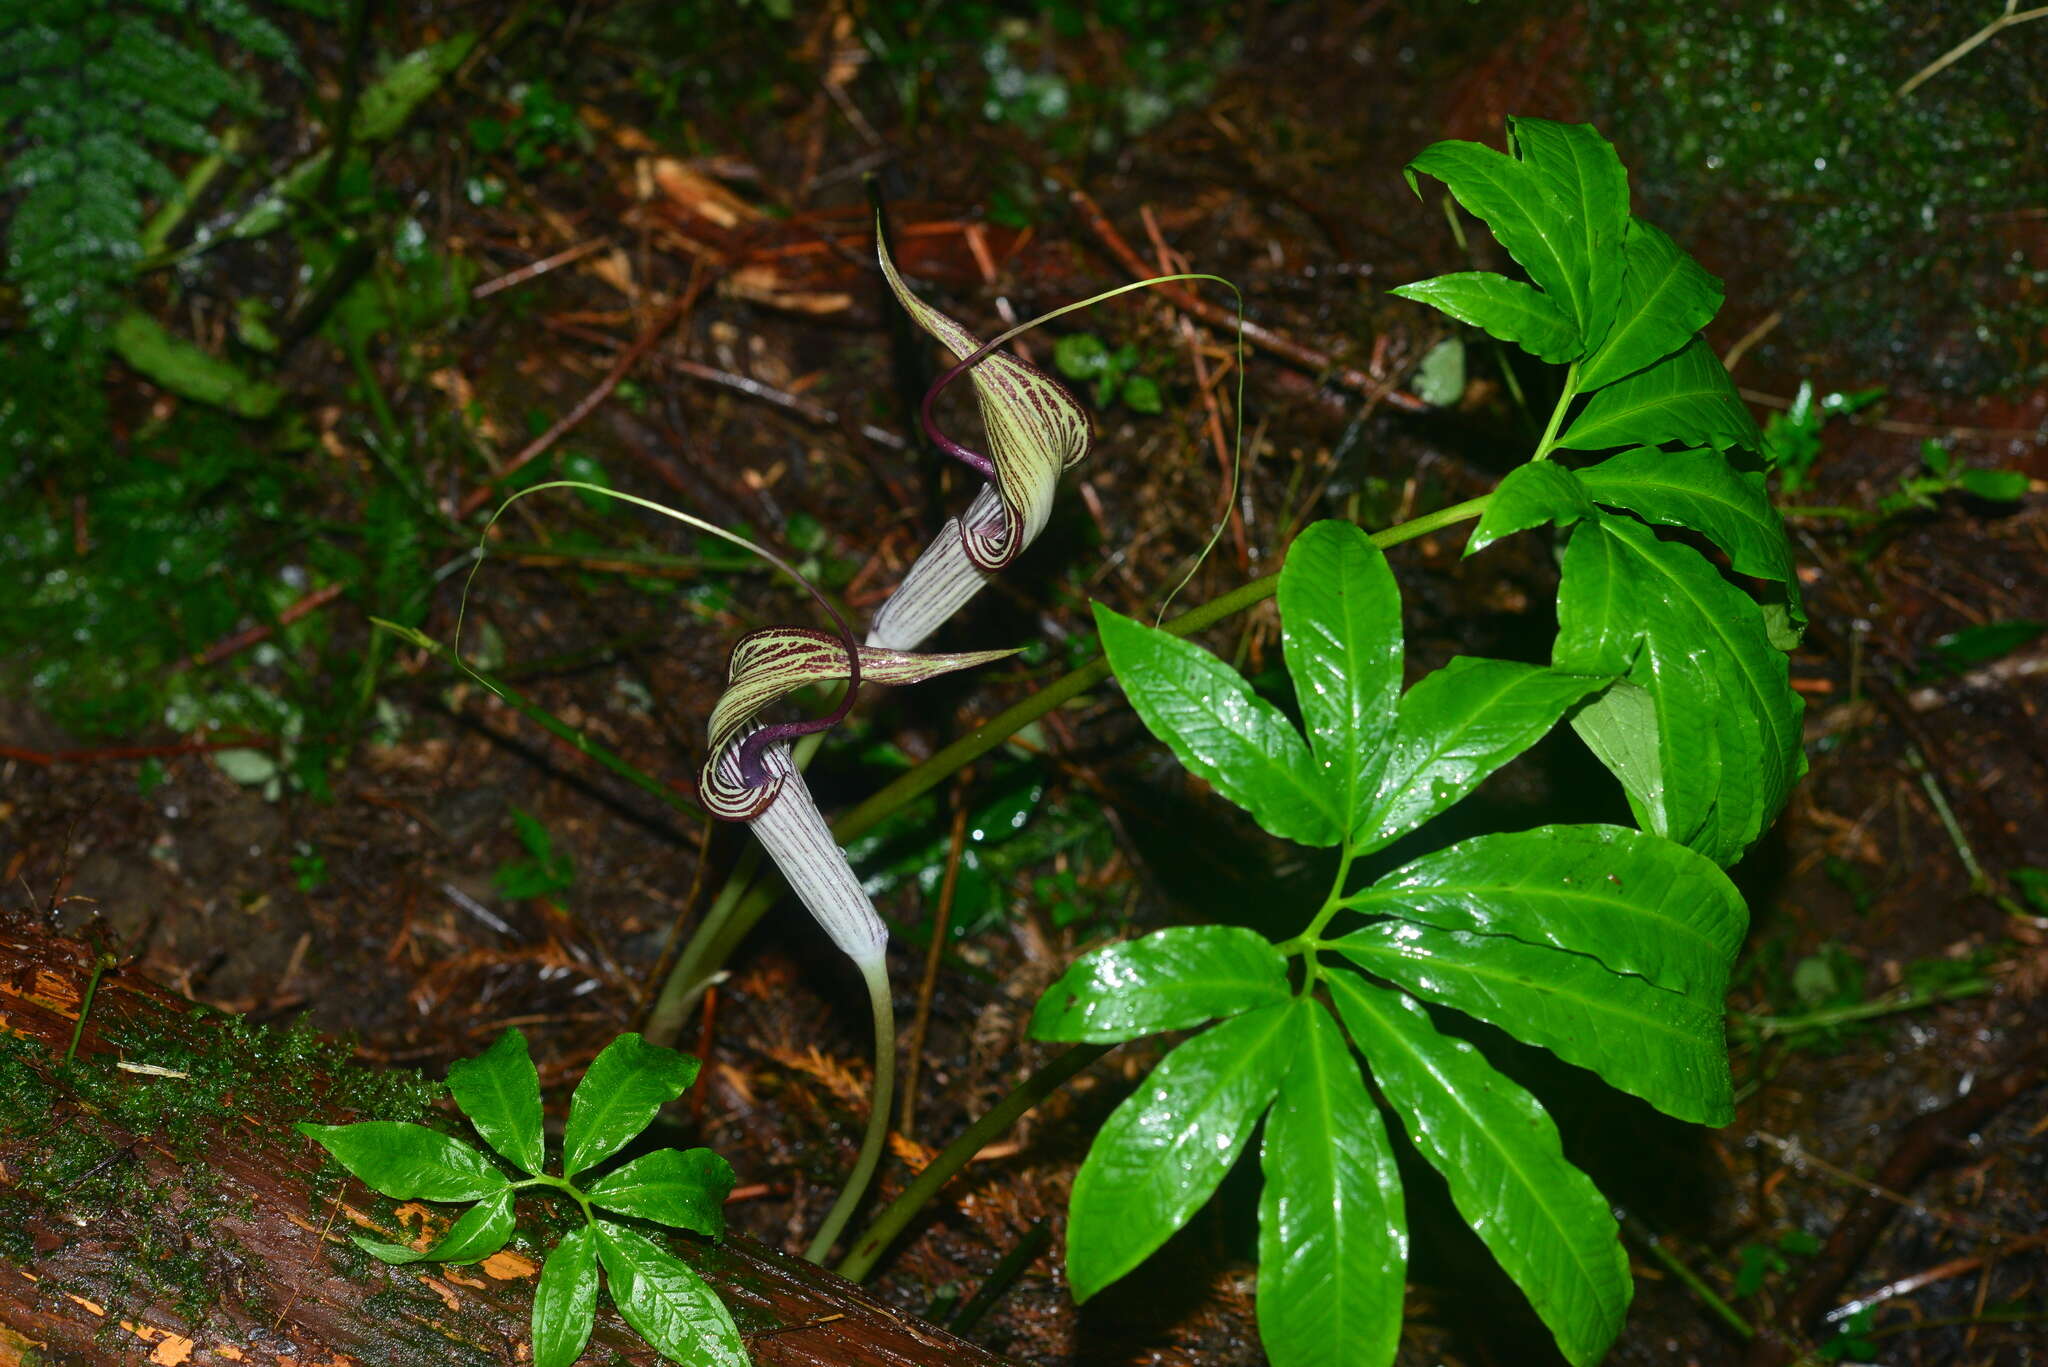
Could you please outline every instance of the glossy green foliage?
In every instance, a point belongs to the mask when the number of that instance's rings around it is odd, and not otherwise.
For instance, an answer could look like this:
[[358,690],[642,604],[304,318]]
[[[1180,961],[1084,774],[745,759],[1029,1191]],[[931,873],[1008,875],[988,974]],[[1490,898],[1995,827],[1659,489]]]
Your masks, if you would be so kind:
[[[1551,432],[1533,460],[1501,482],[1468,546],[1469,555],[1514,532],[1550,525],[1566,529],[1555,668],[1626,679],[1575,710],[1572,726],[1620,781],[1640,824],[1726,865],[1738,859],[1776,815],[1804,765],[1798,746],[1802,705],[1790,688],[1785,654],[1805,625],[1789,545],[1765,489],[1766,443],[1700,329],[1720,307],[1722,287],[1663,232],[1629,214],[1626,179],[1589,173],[1592,131],[1511,119],[1515,157],[1464,143],[1426,151],[1410,169],[1442,179],[1462,205],[1479,215],[1546,294],[1574,299],[1584,343],[1567,375]],[[1734,571],[1765,582],[1762,601],[1737,588],[1693,545],[1658,536],[1651,527],[1675,528],[1705,538]],[[1609,295],[1588,284],[1572,292],[1551,282],[1561,262],[1589,271],[1620,261],[1620,286]],[[1616,214],[1627,220],[1618,251],[1600,255],[1582,244],[1613,241]],[[1570,193],[1534,194],[1545,165]],[[1509,320],[1468,318],[1505,339]],[[1522,187],[1515,195],[1495,192],[1503,180]]]
[[1525,1292],[1569,1361],[1579,1365],[1599,1360],[1620,1328],[1632,1288],[1616,1222],[1594,1184],[1564,1157],[1555,1124],[1537,1099],[1490,1065],[1474,1046],[1437,1031],[1423,1007],[1401,995],[1340,972],[1330,978],[1330,991],[1357,1048],[1368,1058],[1374,1079],[1422,1156],[1444,1177],[1460,1213]]
[[[1106,655],[1141,720],[1186,766],[1275,835],[1339,850],[1334,887],[1300,933],[1275,945],[1240,927],[1177,927],[1085,955],[1045,994],[1032,1023],[1040,1038],[1106,1043],[1208,1025],[1168,1053],[1098,1134],[1073,1188],[1067,1265],[1082,1299],[1148,1257],[1206,1201],[1262,1116],[1258,1319],[1276,1367],[1391,1363],[1398,1342],[1406,1251],[1404,1200],[1385,1106],[1576,1365],[1597,1362],[1620,1329],[1631,1287],[1614,1217],[1588,1177],[1569,1164],[1543,1105],[1431,1017],[1435,1007],[1486,1022],[1686,1121],[1723,1125],[1734,1115],[1722,1001],[1748,913],[1725,871],[1775,816],[1804,765],[1784,652],[1801,625],[1792,556],[1764,489],[1760,436],[1700,330],[1722,302],[1720,286],[1660,230],[1631,216],[1621,163],[1591,128],[1511,119],[1509,151],[1441,143],[1413,163],[1484,220],[1529,279],[1454,274],[1397,291],[1570,368],[1544,442],[1487,500],[1467,554],[1521,531],[1554,526],[1564,547],[1557,641],[1550,664],[1460,657],[1404,687],[1400,597],[1384,555],[1349,523],[1314,523],[1291,546],[1277,584],[1283,650],[1301,727],[1201,647],[1096,607]],[[1557,825],[1475,836],[1355,883],[1353,866],[1443,814],[1567,719],[1623,785],[1643,827]],[[1724,577],[1709,552],[1769,587],[1762,603]]]
[[1085,1300],[1136,1266],[1177,1230],[1210,1195],[1237,1158],[1281,1083],[1292,1048],[1292,1020],[1307,1004],[1288,1003],[1262,1007],[1218,1025],[1177,1047],[1155,1068],[1143,1086],[1115,1110],[1103,1126],[1075,1180],[1070,1212],[1068,1274],[1076,1300]]
[[696,1078],[696,1059],[622,1035],[595,1058],[571,1101],[561,1178],[543,1172],[546,1153],[538,1075],[520,1031],[508,1028],[485,1054],[450,1066],[449,1090],[491,1150],[527,1176],[511,1180],[491,1157],[464,1142],[421,1125],[386,1122],[296,1126],[364,1184],[396,1199],[479,1202],[457,1218],[436,1245],[423,1249],[354,1237],[354,1243],[385,1263],[472,1262],[491,1256],[506,1244],[516,1225],[515,1199],[522,1188],[553,1188],[575,1201],[587,1222],[562,1238],[545,1258],[531,1313],[534,1367],[571,1367],[589,1342],[602,1263],[621,1314],[664,1357],[688,1367],[743,1367],[748,1360],[736,1327],[716,1294],[689,1266],[644,1236],[593,1211],[592,1207],[717,1238],[724,1232],[722,1208],[734,1178],[724,1159],[706,1149],[655,1149],[579,1187],[566,1178],[615,1154]]
[[1256,696],[1239,673],[1205,649],[1125,617],[1099,602],[1093,610],[1104,649],[1132,705],[1153,733],[1169,743],[1185,766],[1246,810],[1272,835],[1310,845],[1331,845],[1342,837],[1343,819],[1301,735],[1275,706]]
[[1288,1345],[1289,1361],[1299,1367],[1348,1367],[1351,1363],[1391,1361],[1399,1338],[1408,1239],[1400,1180],[1386,1127],[1337,1024],[1320,1003],[1308,1003],[1297,1013],[1291,1032],[1292,1056],[1263,1136],[1257,1309],[1261,1335],[1267,1343]]
[[1136,942],[1112,945],[1079,961],[1042,996],[1030,1025],[1037,1038],[1072,1042],[1117,1043],[1152,1033],[1189,1028],[1266,1005],[1284,1003],[1291,995],[1285,957],[1264,937],[1240,927],[1196,926],[1166,929]]

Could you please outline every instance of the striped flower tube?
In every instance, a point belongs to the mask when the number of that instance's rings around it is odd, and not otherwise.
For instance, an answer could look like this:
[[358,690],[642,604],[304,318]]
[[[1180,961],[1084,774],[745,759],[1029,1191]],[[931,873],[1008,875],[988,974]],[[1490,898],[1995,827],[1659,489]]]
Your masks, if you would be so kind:
[[[877,613],[868,636],[868,645],[908,651],[923,641],[1040,534],[1049,518],[1059,475],[1087,455],[1091,428],[1084,408],[1061,382],[1026,361],[990,348],[955,321],[921,301],[902,280],[878,232],[878,254],[883,272],[898,301],[917,323],[958,358],[954,366],[939,377],[925,397],[921,415],[926,432],[941,450],[971,467],[988,480],[961,517],[949,521]],[[963,446],[938,431],[932,411],[938,394],[964,372],[971,380],[987,435],[987,455]]]

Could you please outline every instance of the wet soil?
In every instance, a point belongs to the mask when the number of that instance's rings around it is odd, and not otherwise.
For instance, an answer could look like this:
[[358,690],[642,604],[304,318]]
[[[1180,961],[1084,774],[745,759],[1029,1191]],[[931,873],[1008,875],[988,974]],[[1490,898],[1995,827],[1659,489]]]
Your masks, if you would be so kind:
[[[1384,288],[1467,260],[1398,166],[1437,136],[1495,137],[1502,112],[1587,118],[1572,15],[1479,25],[1466,7],[1256,5],[1204,23],[1240,44],[1209,94],[1146,132],[1071,153],[979,116],[910,119],[829,18],[793,25],[783,54],[711,53],[764,72],[749,99],[651,98],[632,52],[600,25],[522,37],[426,114],[428,133],[386,153],[377,174],[433,203],[438,231],[492,277],[599,235],[613,245],[481,303],[454,336],[375,359],[405,413],[476,399],[475,431],[500,450],[529,409],[564,412],[694,278],[710,284],[634,373],[635,387],[573,433],[628,489],[748,523],[799,556],[846,562],[845,600],[870,607],[969,486],[916,449],[877,279],[863,265],[861,170],[879,169],[909,267],[951,311],[985,330],[1127,279],[1059,188],[1084,187],[1150,263],[1155,233],[1188,266],[1237,280],[1255,319],[1395,385],[1445,330]],[[1910,1121],[1963,1095],[2042,1035],[2048,923],[2004,909],[2014,871],[2046,862],[2048,674],[2033,666],[1941,675],[1937,641],[1983,623],[2048,618],[2048,395],[1957,397],[1911,373],[1845,374],[1768,267],[1707,226],[1686,244],[1731,284],[1713,339],[1723,347],[1781,309],[1773,341],[1736,372],[1761,412],[1783,406],[1807,374],[1829,387],[1891,386],[1887,403],[1829,431],[1812,503],[1870,507],[1940,432],[1977,463],[2026,469],[2036,491],[2016,507],[1951,501],[1867,531],[1820,518],[1794,524],[1816,630],[1794,660],[1813,768],[1778,827],[1738,871],[1754,916],[1732,1006],[1743,1018],[1800,1016],[1920,987],[1957,999],[1768,1038],[1737,1025],[1738,1121],[1719,1133],[1682,1127],[1502,1039],[1486,1044],[1549,1099],[1572,1153],[1628,1213],[1638,1294],[1615,1363],[1737,1364],[1746,1348],[1674,1266],[1682,1265],[1751,1325],[1771,1324],[1824,1239]],[[741,851],[741,842],[620,783],[420,653],[402,650],[384,693],[403,721],[394,737],[357,746],[326,801],[238,786],[206,754],[160,736],[163,783],[139,792],[135,754],[81,749],[22,701],[0,703],[0,900],[105,943],[197,1001],[353,1035],[363,1058],[435,1072],[518,1023],[557,1093],[614,1033],[640,1025],[663,966]],[[885,1188],[1044,1058],[1023,1029],[1036,994],[1087,944],[1192,918],[1255,918],[1301,869],[1189,787],[1106,693],[1052,717],[1035,743],[1044,805],[1099,804],[1106,839],[999,886],[999,915],[952,944],[934,998],[916,1121]],[[863,758],[884,745],[915,758],[1060,672],[1093,598],[1146,611],[1202,546],[1220,501],[1208,398],[1225,405],[1228,339],[1153,302],[1118,302],[1088,326],[1138,347],[1169,393],[1165,413],[1101,412],[1098,447],[1028,559],[943,645],[1051,640],[1046,655],[880,703],[817,771],[827,807],[860,798],[890,772]],[[943,1201],[877,1280],[893,1304],[942,1316],[1034,1228],[1055,1237],[972,1331],[1019,1362],[1228,1366],[1260,1362],[1251,1301],[1255,1192],[1236,1182],[1160,1258],[1077,1314],[1056,1258],[1068,1185],[1091,1132],[1152,1057],[1123,1049],[1031,1117]],[[860,987],[786,906],[753,934],[683,1040],[711,1062],[679,1122],[730,1158],[749,1197],[732,1214],[749,1234],[800,1248],[857,1143],[868,1068]],[[470,602],[522,689],[651,773],[686,787],[732,636],[809,610],[756,573],[652,595],[613,575],[493,561]],[[2048,1088],[2005,1106],[1909,1192],[1832,1305],[1880,1295],[1868,1360],[1900,1364],[2040,1362],[2048,1216]],[[1245,396],[1250,459],[1235,522],[1185,594],[1193,603],[1274,566],[1290,532],[1319,515],[1381,525],[1485,490],[1527,438],[1498,376],[1482,359],[1457,407],[1413,416],[1254,355]],[[1550,1361],[1546,1338],[1425,1170],[1409,1163],[1416,1245],[1402,1363],[1523,1364]],[[1555,570],[1531,537],[1469,564],[1443,536],[1396,551],[1416,673],[1458,653],[1541,657]],[[542,74],[585,111],[586,144],[548,153],[496,207],[464,202],[469,106]],[[1458,823],[1612,818],[1621,808],[1568,743],[1554,739],[1502,775]],[[565,888],[509,897],[498,876],[522,857],[513,810],[530,813],[574,864]],[[926,902],[907,884],[888,895],[900,1016],[915,1010]],[[1271,609],[1210,640],[1258,673],[1276,657]],[[1113,81],[1122,47],[1111,38],[1046,55],[1075,81]],[[1093,912],[1063,925],[1033,894],[1034,877],[1072,872]],[[316,344],[294,361],[300,389],[341,391],[346,363]],[[687,371],[725,371],[838,415],[820,422]],[[991,185],[1034,192],[1028,232],[988,221]],[[987,763],[941,796],[973,808],[997,777]],[[446,639],[462,581],[439,584],[427,626]],[[406,16],[385,40],[397,48],[453,21]],[[648,542],[687,555],[691,542],[647,527]],[[344,604],[335,630],[367,635]],[[792,548],[799,515],[821,532]]]

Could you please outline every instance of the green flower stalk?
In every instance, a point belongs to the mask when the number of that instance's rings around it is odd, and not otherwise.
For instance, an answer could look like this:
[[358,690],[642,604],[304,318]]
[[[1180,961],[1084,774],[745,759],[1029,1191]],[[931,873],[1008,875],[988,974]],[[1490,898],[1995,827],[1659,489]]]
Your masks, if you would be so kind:
[[[896,1058],[893,1006],[886,970],[886,929],[814,801],[789,751],[794,738],[823,730],[842,718],[861,682],[900,686],[1014,654],[1006,649],[930,656],[865,646],[819,631],[785,627],[750,632],[734,646],[727,685],[710,718],[708,752],[700,774],[700,799],[715,816],[746,823],[819,925],[860,971],[870,993],[875,1033],[875,1083],[866,1133],[854,1169],[806,1255],[820,1261],[836,1241],[877,1166],[887,1132]],[[766,708],[804,685],[843,681],[848,687],[834,712],[810,721],[761,724],[757,719]]]

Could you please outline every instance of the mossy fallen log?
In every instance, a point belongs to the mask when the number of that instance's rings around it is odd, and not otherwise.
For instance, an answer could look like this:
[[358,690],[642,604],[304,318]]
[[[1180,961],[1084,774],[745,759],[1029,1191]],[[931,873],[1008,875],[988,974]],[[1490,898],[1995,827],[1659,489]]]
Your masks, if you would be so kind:
[[[0,1367],[90,1364],[497,1367],[531,1361],[528,1321],[538,1265],[554,1237],[543,1202],[522,1202],[522,1228],[505,1250],[480,1264],[385,1266],[348,1241],[353,1231],[422,1246],[446,1227],[447,1210],[383,1199],[355,1182],[289,1128],[293,1120],[434,1119],[434,1087],[412,1074],[362,1069],[343,1048],[304,1031],[264,1028],[196,1006],[131,972],[109,973],[94,992],[73,1063],[64,1063],[94,966],[88,949],[29,930],[0,926]],[[851,1283],[738,1235],[717,1244],[677,1234],[663,1242],[724,1295],[759,1367],[1001,1367],[993,1354],[876,1304]],[[582,1363],[655,1367],[661,1360],[605,1305]]]

